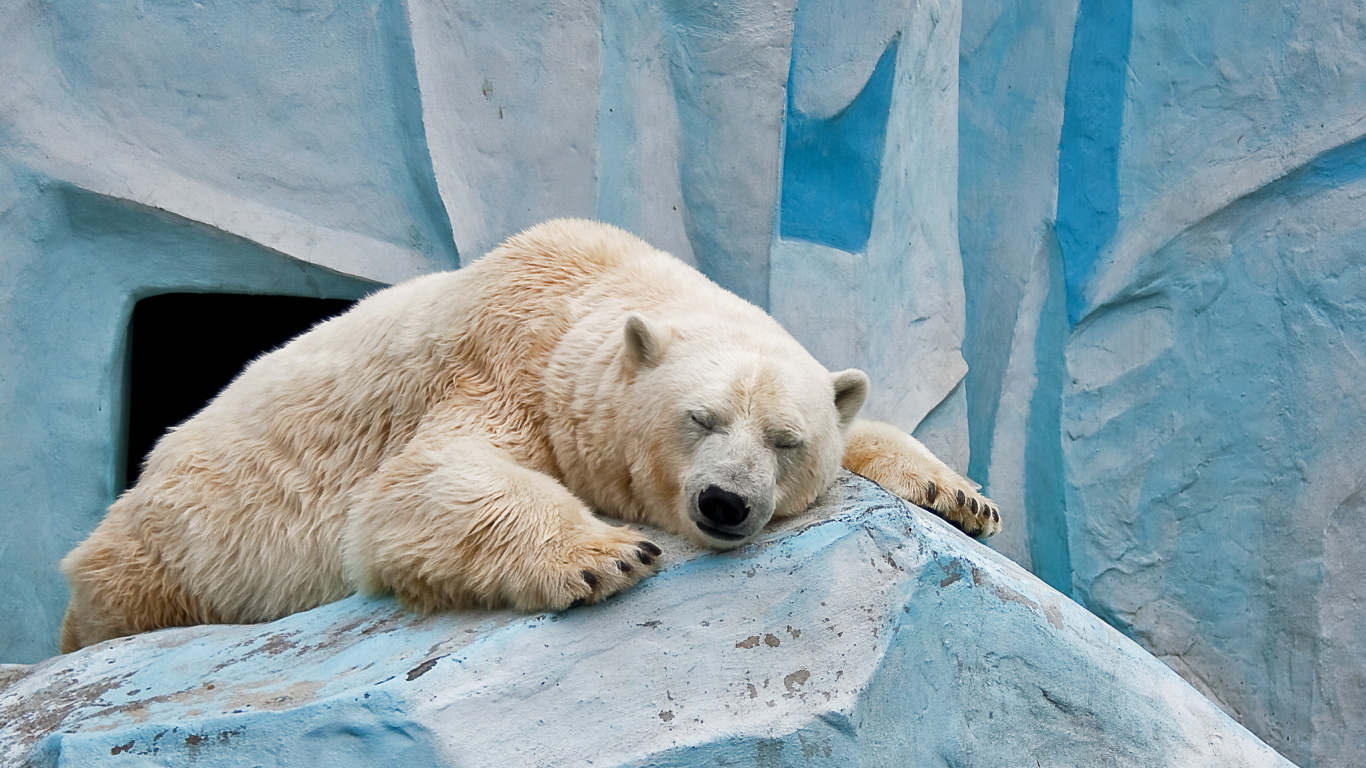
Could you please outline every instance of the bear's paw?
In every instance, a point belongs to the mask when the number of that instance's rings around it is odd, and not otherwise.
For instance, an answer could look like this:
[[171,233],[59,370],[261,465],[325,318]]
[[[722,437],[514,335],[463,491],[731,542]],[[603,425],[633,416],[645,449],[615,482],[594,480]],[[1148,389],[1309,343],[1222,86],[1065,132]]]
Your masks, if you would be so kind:
[[868,421],[858,421],[847,432],[844,465],[847,469],[868,478],[900,497],[938,515],[973,537],[984,538],[997,533],[1002,528],[999,507],[977,491],[979,486],[948,467],[914,438],[889,425]]
[[513,579],[506,595],[508,602],[523,611],[557,611],[598,602],[625,590],[655,573],[662,550],[640,532],[625,526],[614,526],[592,519],[550,546],[541,561],[530,566],[529,578]]

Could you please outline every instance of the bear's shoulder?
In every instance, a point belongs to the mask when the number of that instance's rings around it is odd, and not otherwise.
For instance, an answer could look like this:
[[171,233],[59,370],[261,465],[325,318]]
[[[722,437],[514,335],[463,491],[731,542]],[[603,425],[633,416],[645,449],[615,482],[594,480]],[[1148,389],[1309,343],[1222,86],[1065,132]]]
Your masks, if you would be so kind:
[[484,258],[490,262],[509,261],[532,266],[579,270],[593,272],[611,268],[643,258],[648,259],[664,255],[637,236],[609,224],[585,219],[562,218],[545,222],[525,230],[511,237]]

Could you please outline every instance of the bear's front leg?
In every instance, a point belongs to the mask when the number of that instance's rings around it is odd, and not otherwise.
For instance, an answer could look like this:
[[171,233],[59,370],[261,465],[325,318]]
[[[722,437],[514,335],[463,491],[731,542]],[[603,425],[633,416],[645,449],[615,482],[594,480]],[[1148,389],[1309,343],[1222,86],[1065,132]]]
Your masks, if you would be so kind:
[[594,517],[587,507],[552,477],[517,464],[509,454],[482,439],[455,437],[439,441],[416,439],[403,452],[385,462],[359,493],[348,515],[342,551],[348,578],[360,591],[373,594],[392,593],[406,608],[422,612],[471,607],[510,607],[525,611],[559,610],[604,599],[650,575],[661,550],[636,530],[607,524]]
[[948,467],[918,441],[900,429],[883,423],[860,420],[854,422],[846,432],[846,447],[843,462],[845,468],[870,479],[904,499],[936,513],[971,536],[986,537],[998,532],[1002,526],[997,506],[976,491],[977,486]]

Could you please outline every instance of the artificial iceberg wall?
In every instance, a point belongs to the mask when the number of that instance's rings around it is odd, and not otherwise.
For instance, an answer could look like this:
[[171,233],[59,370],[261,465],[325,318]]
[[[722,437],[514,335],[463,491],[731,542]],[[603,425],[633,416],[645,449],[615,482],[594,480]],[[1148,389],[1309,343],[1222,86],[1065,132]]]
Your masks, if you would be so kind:
[[1355,579],[1366,553],[1351,529],[1362,522],[1363,404],[1362,137],[1366,132],[1366,11],[1344,3],[1223,5],[1084,0],[1029,5],[998,0],[652,3],[297,0],[236,4],[13,2],[0,9],[0,67],[8,76],[0,100],[0,517],[0,662],[48,657],[66,595],[55,562],[90,529],[121,486],[127,319],[139,297],[178,290],[354,298],[380,284],[469,262],[512,231],[552,216],[592,216],[632,229],[773,312],[829,367],[864,367],[876,383],[870,412],[908,428],[983,484],[1012,519],[993,545],[1143,644],[1299,765],[1347,765],[1366,748],[1366,595]]
[[960,225],[967,295],[968,408],[975,475],[1007,506],[1027,509],[1031,520],[1014,556],[1139,641],[1300,765],[1352,765],[1366,745],[1366,620],[1358,579],[1366,550],[1347,528],[1362,521],[1363,367],[1362,175],[1366,129],[1366,14],[1334,3],[1225,5],[1083,1],[1025,8],[1008,3],[965,3],[962,35]]

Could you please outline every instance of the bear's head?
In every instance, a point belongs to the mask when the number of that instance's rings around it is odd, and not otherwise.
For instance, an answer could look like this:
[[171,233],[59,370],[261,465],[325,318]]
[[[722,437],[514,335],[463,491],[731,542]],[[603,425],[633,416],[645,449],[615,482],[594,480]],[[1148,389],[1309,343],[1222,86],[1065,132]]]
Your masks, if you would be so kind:
[[855,418],[867,395],[870,381],[862,371],[852,369],[831,374],[766,315],[762,324],[742,323],[731,326],[709,322],[694,327],[664,324],[632,312],[625,321],[621,364],[628,370],[631,392],[618,415],[632,436],[635,453],[628,458],[634,495],[640,497],[647,520],[716,550],[737,547],[756,536],[771,519],[801,513],[836,477],[844,450],[843,432]]

